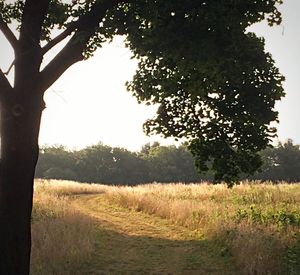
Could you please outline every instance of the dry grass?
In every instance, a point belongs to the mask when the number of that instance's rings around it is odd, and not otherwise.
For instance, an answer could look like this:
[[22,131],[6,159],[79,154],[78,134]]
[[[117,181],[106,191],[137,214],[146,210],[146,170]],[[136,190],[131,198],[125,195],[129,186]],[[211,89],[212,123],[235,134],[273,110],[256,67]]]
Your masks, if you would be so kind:
[[294,258],[300,257],[297,253],[298,245],[294,236],[300,235],[300,185],[284,184],[276,185],[251,183],[247,182],[229,190],[224,184],[216,186],[205,184],[200,185],[166,184],[145,185],[130,187],[110,188],[105,194],[106,198],[112,203],[137,211],[141,211],[168,219],[177,224],[181,224],[193,230],[198,230],[207,237],[221,242],[224,246],[224,251],[233,257],[243,274],[300,274],[298,262],[290,261],[287,255],[288,247],[296,247],[292,253]]
[[140,211],[166,219],[183,226],[218,244],[224,257],[233,259],[242,274],[300,274],[300,185],[283,183],[277,185],[246,182],[229,190],[225,185],[194,184],[190,185],[178,184],[151,184],[132,187],[118,187],[57,181],[38,181],[36,185],[33,221],[33,241],[32,268],[33,274],[70,274],[75,272],[90,256],[93,250],[93,241],[95,237],[95,231],[92,221],[84,215],[75,210],[73,198],[87,194],[101,194],[110,203],[135,211]]
[[110,187],[106,185],[96,184],[85,184],[71,181],[63,180],[41,180],[41,179],[35,181],[35,195],[39,195],[38,194],[43,192],[49,194],[54,194],[58,196],[82,195],[95,194],[100,194],[106,192]]
[[53,181],[37,181],[35,190],[34,203],[32,222],[32,246],[31,269],[31,274],[79,274],[75,272],[91,255],[94,249],[95,233],[96,235],[95,227],[91,219],[75,210],[72,200],[66,194],[100,193],[102,192],[99,188],[86,185],[80,187],[79,184]]

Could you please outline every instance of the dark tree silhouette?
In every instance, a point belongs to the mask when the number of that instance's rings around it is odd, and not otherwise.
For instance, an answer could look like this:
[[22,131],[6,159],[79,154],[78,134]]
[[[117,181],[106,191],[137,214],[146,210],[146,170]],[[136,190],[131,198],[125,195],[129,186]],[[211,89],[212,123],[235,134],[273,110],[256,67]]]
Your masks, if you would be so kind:
[[[83,149],[79,151],[70,151],[62,146],[48,147],[42,147],[36,169],[35,178],[74,180],[81,182],[89,182],[105,184],[122,185],[131,185],[154,182],[169,183],[179,182],[190,183],[205,181],[211,182],[213,178],[211,171],[205,174],[201,174],[196,171],[193,157],[184,144],[178,147],[173,146],[161,146],[157,143],[144,145],[140,152],[131,152],[125,149],[109,147],[100,143]],[[254,176],[241,175],[241,179],[250,180],[272,181],[300,182],[300,148],[289,139],[284,143],[280,143],[274,147],[270,147],[260,152],[263,164],[260,170]]]
[[[34,171],[38,156],[38,139],[41,115],[44,108],[43,94],[71,65],[91,56],[95,49],[115,35],[127,35],[126,43],[140,63],[133,81],[127,86],[139,100],[160,105],[156,118],[145,125],[148,132],[158,132],[166,136],[186,137],[190,142],[190,147],[202,171],[211,163],[217,179],[231,180],[236,178],[239,172],[252,172],[260,165],[256,152],[265,147],[273,131],[268,125],[278,117],[273,110],[274,104],[283,94],[281,84],[282,78],[269,54],[264,53],[263,40],[250,33],[246,34],[247,27],[267,17],[270,24],[280,23],[280,14],[274,5],[282,0],[220,0],[216,1],[198,0],[99,0],[77,1],[47,0],[22,0],[10,1],[0,0],[0,29],[14,49],[14,83],[10,84],[4,73],[0,73],[1,128],[0,239],[0,274],[28,274],[30,258],[30,221],[32,205]],[[48,64],[41,66],[44,55],[63,40],[65,45]],[[11,23],[17,23],[17,38],[10,28]],[[54,30],[61,31],[56,37]]]
[[295,145],[291,139],[288,139],[285,143],[280,143],[275,147],[268,148],[261,152],[262,157],[264,161],[264,164],[262,168],[262,172],[256,175],[255,178],[265,180],[279,181],[296,182],[300,181],[300,145]]

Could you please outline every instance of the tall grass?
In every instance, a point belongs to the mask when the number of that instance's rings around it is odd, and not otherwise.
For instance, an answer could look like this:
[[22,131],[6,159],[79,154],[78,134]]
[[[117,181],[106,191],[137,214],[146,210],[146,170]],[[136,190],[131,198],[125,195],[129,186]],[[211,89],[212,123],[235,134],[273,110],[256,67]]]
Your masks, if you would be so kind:
[[77,211],[73,196],[92,194],[98,194],[104,197],[108,202],[136,211],[140,211],[166,219],[174,223],[182,225],[191,230],[200,232],[194,236],[203,236],[218,243],[216,253],[232,258],[239,269],[240,274],[300,274],[300,184],[260,184],[253,182],[246,182],[229,190],[225,185],[194,184],[190,185],[178,184],[151,184],[132,187],[119,187],[84,184],[62,181],[37,181],[35,191],[32,226],[33,236],[32,259],[32,274],[78,274],[79,270],[92,255],[97,232],[92,220],[85,215]]
[[96,235],[95,227],[91,219],[76,210],[71,199],[66,195],[75,194],[98,193],[103,192],[100,187],[88,185],[80,185],[75,183],[52,181],[36,181],[35,187],[34,203],[32,221],[32,245],[31,268],[31,274],[39,274],[43,275],[52,274],[77,274],[78,270],[89,258],[93,252]]
[[166,184],[144,185],[133,187],[116,187],[108,189],[105,195],[108,201],[136,211],[141,211],[171,220],[173,223],[180,224],[190,229],[200,231],[204,236],[213,239],[222,244],[224,251],[233,257],[242,274],[300,274],[299,264],[300,260],[300,210],[300,185],[292,184],[257,184],[248,182],[229,189],[224,185],[195,184],[191,185],[177,184]]

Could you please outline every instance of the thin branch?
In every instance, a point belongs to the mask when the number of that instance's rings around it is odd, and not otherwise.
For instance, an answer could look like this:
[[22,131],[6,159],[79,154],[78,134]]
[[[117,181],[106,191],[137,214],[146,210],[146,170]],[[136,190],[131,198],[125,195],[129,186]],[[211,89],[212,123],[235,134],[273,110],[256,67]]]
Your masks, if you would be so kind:
[[15,64],[15,59],[11,64],[7,71],[3,73],[5,74],[3,75],[8,75],[10,72],[12,68]]
[[[81,16],[80,17],[77,21],[71,23],[67,29],[52,40],[42,48],[42,53],[43,55],[67,37],[74,31],[77,29],[84,30],[82,29],[86,29],[89,27],[96,27],[96,26],[99,22],[99,17],[101,18],[98,13],[103,11],[107,9],[108,2],[110,6],[112,6],[122,1],[118,0],[111,0],[107,2],[103,1],[99,1],[93,5],[92,9],[88,13]],[[126,0],[123,1],[126,2]]]
[[18,41],[16,37],[8,26],[3,20],[0,14],[0,29],[13,48],[16,51],[18,47]]
[[[40,89],[44,91],[50,87],[69,67],[79,61],[83,60],[83,52],[86,48],[87,43],[94,33],[95,29],[99,24],[104,17],[107,11],[119,3],[123,2],[124,3],[132,0],[105,0],[103,1],[98,1],[94,4],[89,12],[81,16],[74,24],[72,31],[76,30],[72,37],[69,41],[65,46],[42,71],[40,74],[40,78],[39,82],[41,86]],[[65,34],[63,33],[61,34],[63,35],[55,40],[59,43]]]
[[75,22],[71,24],[70,25],[66,30],[61,33],[56,37],[45,45],[42,49],[42,55],[46,54],[46,53],[59,43],[62,41],[67,37],[74,31],[75,31],[77,25]]
[[42,71],[40,74],[40,78],[38,82],[41,85],[39,90],[43,91],[47,90],[70,66],[83,59],[82,52],[84,48],[84,45],[80,43],[74,43],[74,36],[65,46],[52,60]]

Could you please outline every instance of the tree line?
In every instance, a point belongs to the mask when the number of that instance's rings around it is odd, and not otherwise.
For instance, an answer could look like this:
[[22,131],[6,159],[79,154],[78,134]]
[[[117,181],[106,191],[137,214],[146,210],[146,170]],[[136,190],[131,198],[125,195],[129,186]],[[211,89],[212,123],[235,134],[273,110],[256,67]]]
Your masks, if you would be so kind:
[[[124,184],[131,185],[150,182],[184,182],[189,183],[194,182],[209,181],[213,181],[213,174],[210,170],[205,174],[199,174],[195,168],[193,155],[188,151],[186,144],[178,146],[162,146],[158,143],[144,145],[140,151],[136,152],[132,152],[123,148],[116,148],[100,143],[80,150],[72,151],[63,146],[54,146],[41,148],[40,155],[35,176],[40,178],[73,180],[83,182],[111,184]],[[294,144],[291,139],[274,147],[270,147],[260,152],[264,163],[260,171],[253,175],[243,175],[242,179],[251,179],[294,182],[300,180],[300,152],[299,145]]]

